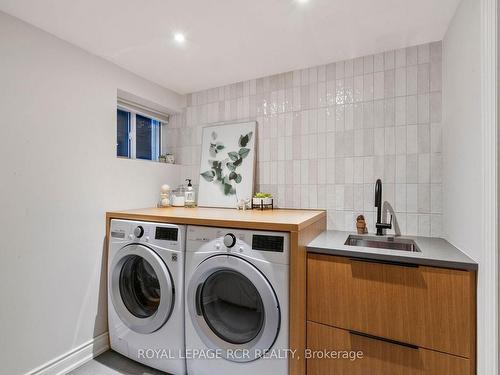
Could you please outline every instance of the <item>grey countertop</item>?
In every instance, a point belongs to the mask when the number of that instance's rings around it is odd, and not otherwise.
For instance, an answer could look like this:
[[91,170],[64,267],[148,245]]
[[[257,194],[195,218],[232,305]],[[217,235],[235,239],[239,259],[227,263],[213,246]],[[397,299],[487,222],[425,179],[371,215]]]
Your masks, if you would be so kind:
[[311,242],[307,247],[308,252],[367,259],[391,262],[395,262],[449,268],[477,271],[478,266],[476,262],[445,240],[440,238],[415,237],[411,236],[402,236],[401,238],[411,239],[415,241],[421,252],[413,252],[344,245],[348,236],[355,233],[331,230],[327,230],[322,233]]

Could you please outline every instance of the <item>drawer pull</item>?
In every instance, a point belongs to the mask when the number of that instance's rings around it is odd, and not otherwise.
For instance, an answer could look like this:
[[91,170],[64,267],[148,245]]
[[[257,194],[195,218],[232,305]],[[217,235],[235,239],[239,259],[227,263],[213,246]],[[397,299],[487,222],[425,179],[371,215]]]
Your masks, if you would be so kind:
[[360,262],[381,264],[398,266],[402,267],[413,268],[417,268],[420,266],[417,264],[409,263],[405,263],[393,261],[379,260],[370,259],[362,258],[349,258],[350,261]]
[[420,348],[419,347],[415,345],[402,342],[385,338],[380,337],[352,330],[349,330],[349,333],[352,335],[358,336],[366,338],[385,342],[401,346],[412,349],[418,350]]

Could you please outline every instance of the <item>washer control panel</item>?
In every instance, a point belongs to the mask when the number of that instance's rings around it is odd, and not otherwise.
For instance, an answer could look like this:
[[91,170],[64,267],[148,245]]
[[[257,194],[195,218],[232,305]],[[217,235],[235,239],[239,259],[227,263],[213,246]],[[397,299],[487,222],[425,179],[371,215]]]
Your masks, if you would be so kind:
[[122,220],[117,220],[113,219],[111,222],[110,231],[110,241],[115,242],[151,243],[150,244],[175,250],[176,249],[183,250],[182,242],[185,237],[186,226],[180,225],[134,221]]
[[144,234],[144,229],[141,225],[137,225],[139,226],[136,226],[133,233],[136,238],[141,238]]

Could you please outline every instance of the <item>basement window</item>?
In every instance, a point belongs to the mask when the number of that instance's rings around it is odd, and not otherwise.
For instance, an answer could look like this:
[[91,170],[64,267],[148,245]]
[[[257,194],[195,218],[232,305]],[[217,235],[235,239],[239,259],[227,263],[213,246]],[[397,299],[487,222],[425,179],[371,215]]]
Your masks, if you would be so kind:
[[117,157],[124,158],[158,161],[162,151],[161,142],[161,138],[162,126],[167,123],[169,117],[161,116],[155,116],[149,111],[140,110],[135,106],[122,104],[119,100],[117,108],[117,132],[116,153]]

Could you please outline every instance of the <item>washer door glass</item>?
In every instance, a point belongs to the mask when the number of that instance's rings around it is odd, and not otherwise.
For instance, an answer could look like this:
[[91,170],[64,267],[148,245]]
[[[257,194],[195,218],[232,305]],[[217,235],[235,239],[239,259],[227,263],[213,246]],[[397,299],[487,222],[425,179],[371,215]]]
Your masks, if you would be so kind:
[[127,309],[135,316],[139,318],[146,318],[151,316],[157,311],[160,304],[161,295],[161,291],[158,277],[152,266],[143,258],[139,256],[130,256],[125,262],[121,271],[119,284],[121,297]]
[[216,335],[225,341],[235,344],[245,344],[251,341],[261,332],[264,322],[264,309],[262,300],[259,293],[251,281],[241,274],[232,270],[220,270],[209,276],[202,287],[200,295],[201,310],[207,324]]
[[110,295],[115,310],[121,321],[132,330],[141,333],[151,333],[160,328],[169,319],[174,303],[174,287],[171,275],[166,264],[155,251],[148,247],[138,244],[130,244],[119,250],[113,258],[110,267],[109,279]]

